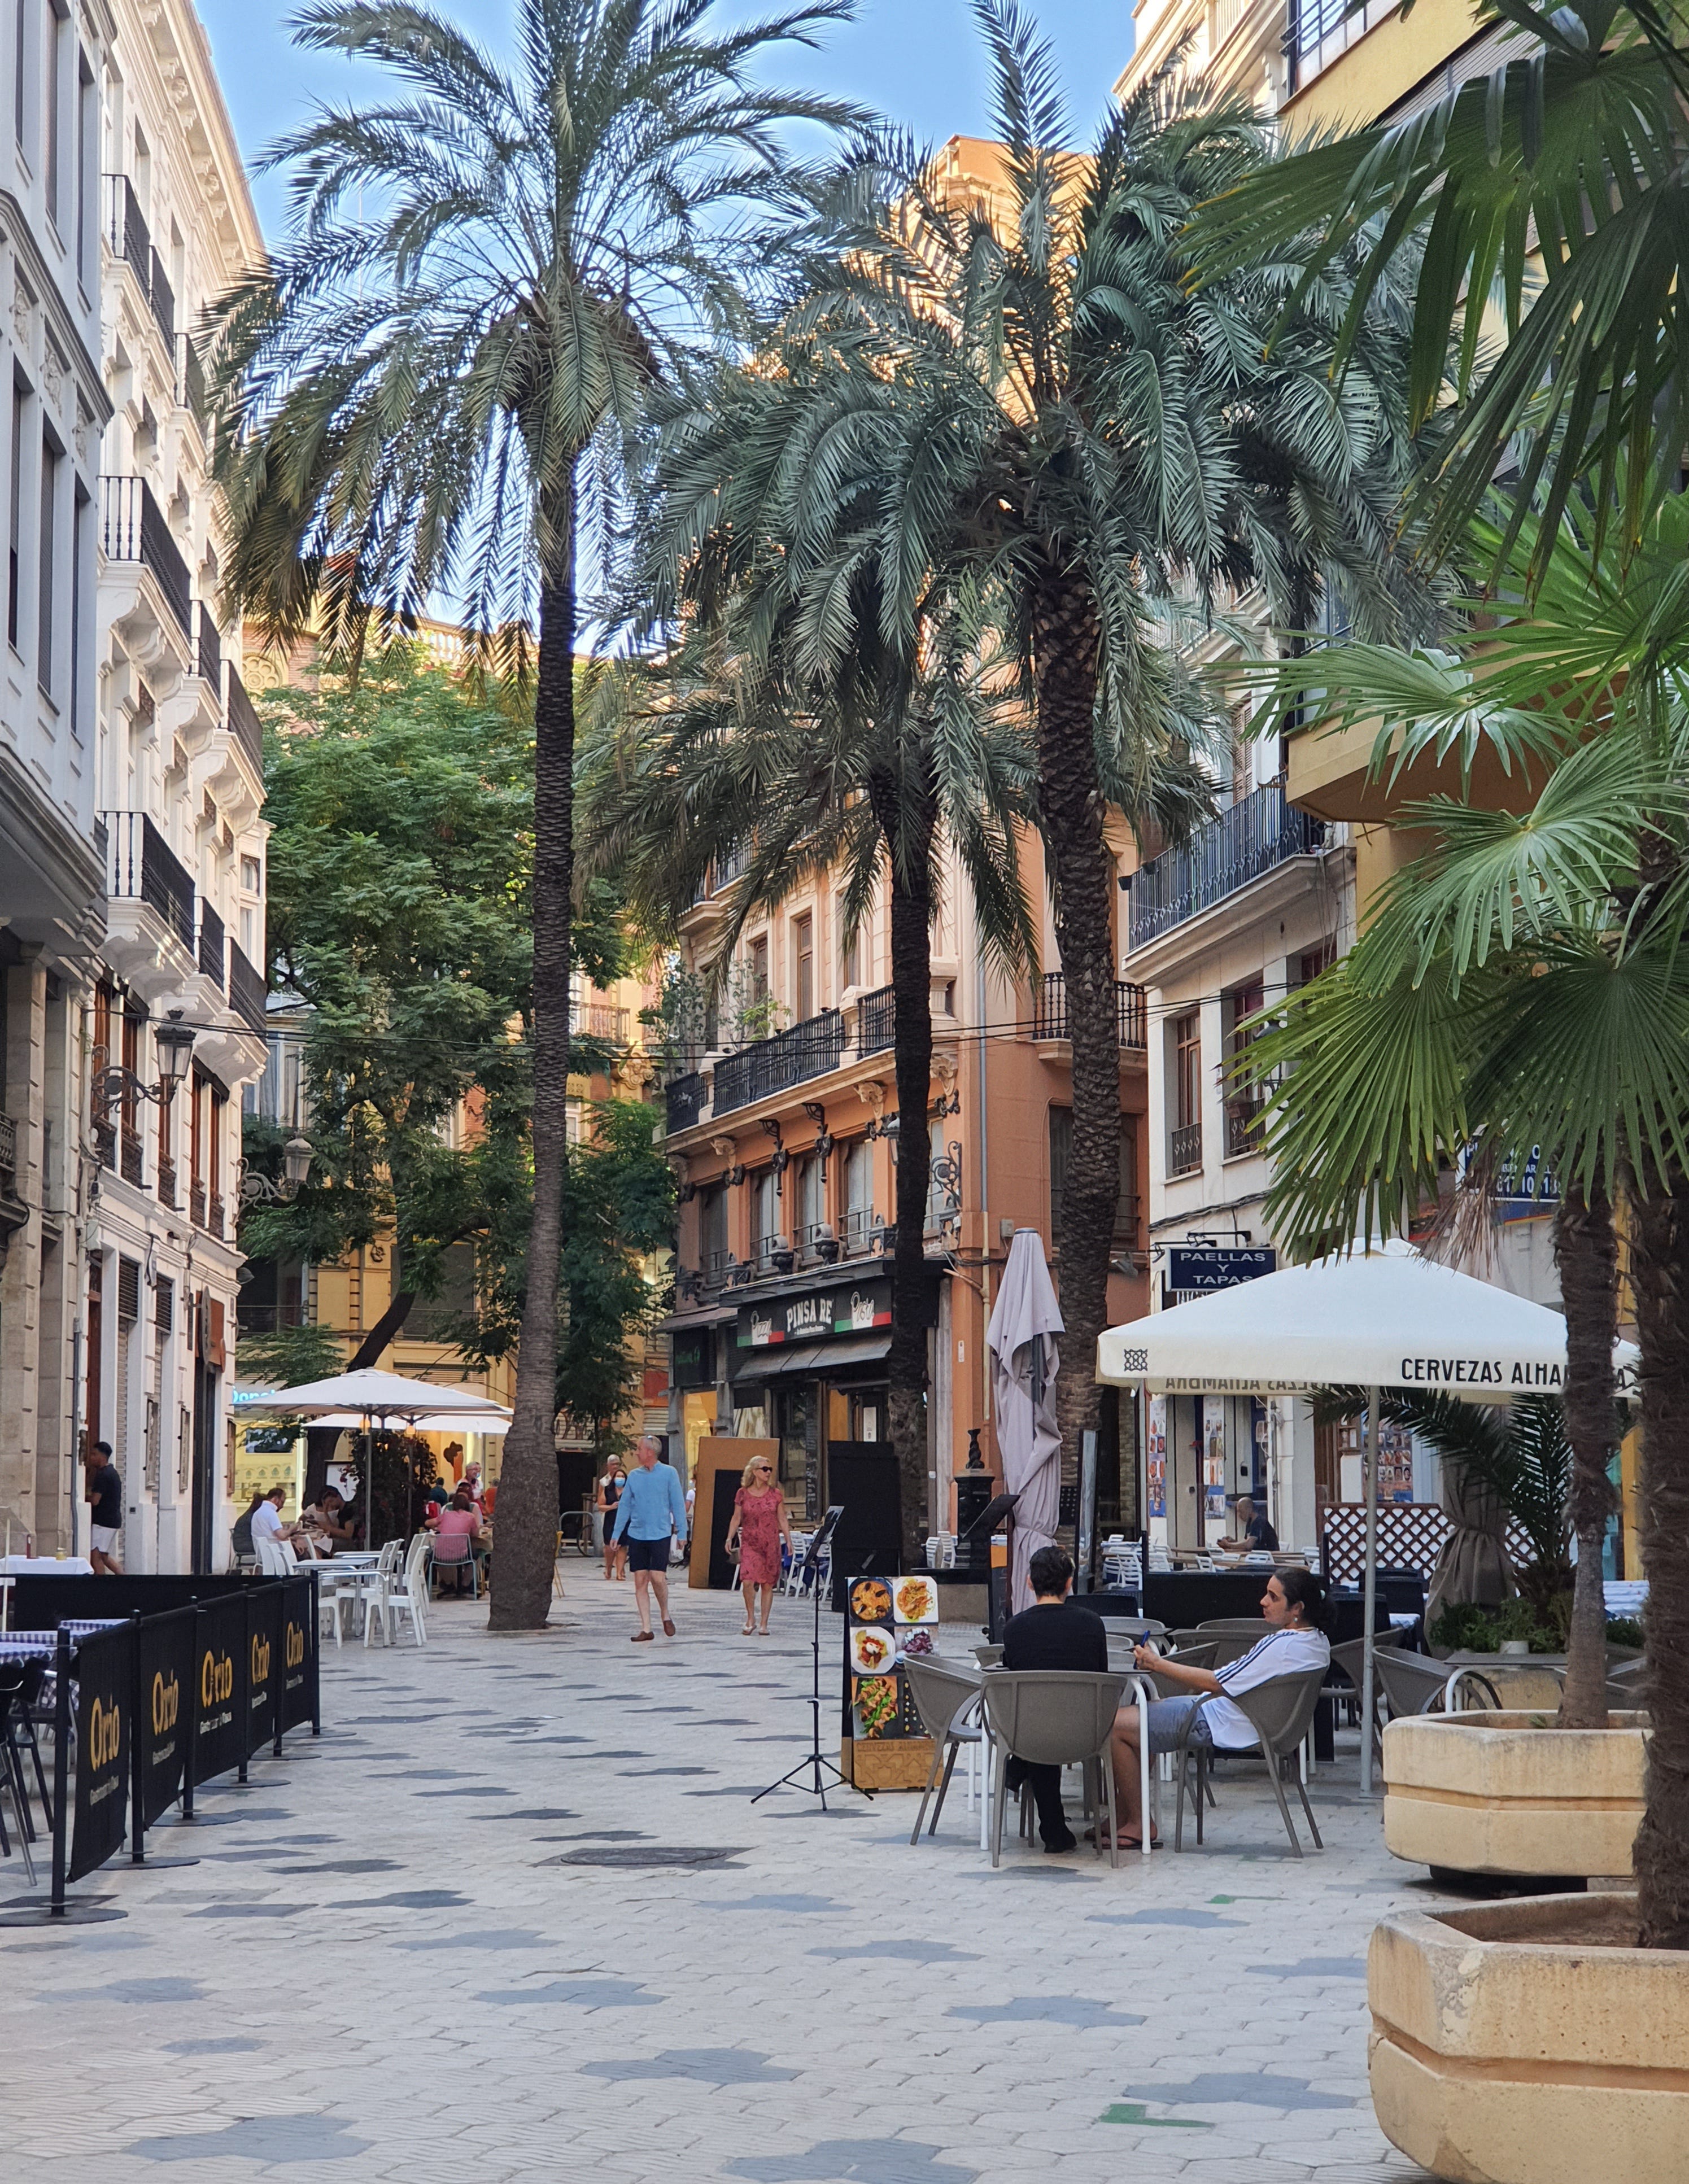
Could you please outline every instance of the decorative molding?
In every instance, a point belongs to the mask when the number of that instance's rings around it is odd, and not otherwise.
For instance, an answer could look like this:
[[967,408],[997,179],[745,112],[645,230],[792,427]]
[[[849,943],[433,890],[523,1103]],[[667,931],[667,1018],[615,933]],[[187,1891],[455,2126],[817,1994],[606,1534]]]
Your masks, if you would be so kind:
[[884,1119],[887,1087],[881,1080],[872,1079],[861,1083],[857,1088],[859,1096],[866,1106],[869,1107],[876,1123]]

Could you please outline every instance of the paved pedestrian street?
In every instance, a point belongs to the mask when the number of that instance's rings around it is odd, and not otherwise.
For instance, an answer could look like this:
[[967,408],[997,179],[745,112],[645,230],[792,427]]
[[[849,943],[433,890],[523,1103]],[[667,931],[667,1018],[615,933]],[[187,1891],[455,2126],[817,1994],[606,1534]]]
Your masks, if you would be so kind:
[[[1363,1956],[1376,1915],[1431,1892],[1383,1853],[1377,1812],[1357,1802],[1353,1753],[1314,1786],[1326,1854],[1293,1861],[1263,1778],[1225,1774],[1201,1854],[1053,1858],[1017,1842],[993,1875],[956,1783],[937,1840],[909,1848],[913,1798],[750,1795],[800,1758],[807,1739],[808,1610],[782,1601],[772,1640],[740,1637],[738,1599],[677,1594],[677,1638],[636,1647],[632,1593],[583,1563],[545,1635],[494,1639],[470,1603],[436,1611],[427,1647],[326,1652],[323,1735],[203,1795],[197,1823],[154,1830],[148,1870],[115,1862],[79,1887],[124,1916],[65,1930],[0,1930],[7,2173],[33,2184],[235,2184],[257,2177],[495,2184],[503,2178],[748,2179],[757,2184],[1017,2184],[1059,2167],[1065,2183],[1406,2184],[1424,2174],[1387,2148],[1367,2099]],[[836,1742],[838,1623],[824,1617],[824,1736]]]

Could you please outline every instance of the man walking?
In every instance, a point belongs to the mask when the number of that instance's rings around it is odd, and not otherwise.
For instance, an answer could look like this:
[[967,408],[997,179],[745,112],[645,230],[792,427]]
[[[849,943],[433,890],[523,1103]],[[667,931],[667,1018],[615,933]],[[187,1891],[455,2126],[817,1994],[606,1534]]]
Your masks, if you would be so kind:
[[86,1497],[90,1505],[90,1559],[94,1574],[122,1574],[117,1552],[123,1522],[121,1477],[114,1464],[111,1444],[97,1441],[87,1462]]
[[683,1550],[688,1535],[686,1505],[679,1479],[672,1467],[662,1460],[657,1437],[648,1433],[639,1440],[634,1468],[629,1472],[617,1506],[613,1540],[628,1544],[628,1563],[634,1576],[636,1605],[641,1626],[632,1642],[652,1641],[650,1595],[655,1591],[664,1635],[675,1635],[675,1625],[669,1614],[667,1571],[672,1536],[677,1535]]

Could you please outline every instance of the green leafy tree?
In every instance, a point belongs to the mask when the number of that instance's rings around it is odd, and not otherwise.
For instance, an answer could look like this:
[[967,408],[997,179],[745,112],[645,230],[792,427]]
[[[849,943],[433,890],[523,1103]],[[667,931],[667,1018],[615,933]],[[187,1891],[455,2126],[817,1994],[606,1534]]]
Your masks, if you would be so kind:
[[1574,1726],[1603,1721],[1600,1552],[1608,1507],[1617,1273],[1612,1206],[1625,1203],[1639,1337],[1651,1717],[1647,1806],[1635,1852],[1645,1944],[1689,1947],[1689,1331],[1682,1301],[1689,1266],[1689,718],[1685,598],[1689,588],[1689,504],[1665,502],[1634,550],[1582,544],[1562,526],[1550,549],[1526,526],[1511,549],[1493,532],[1478,543],[1508,572],[1516,601],[1528,567],[1542,571],[1536,606],[1490,619],[1470,664],[1439,657],[1385,661],[1368,648],[1333,648],[1276,676],[1279,703],[1305,707],[1307,733],[1372,722],[1385,773],[1437,752],[1469,765],[1486,749],[1516,775],[1516,810],[1480,811],[1447,794],[1403,805],[1396,823],[1424,830],[1422,853],[1391,879],[1355,950],[1286,1006],[1284,1024],[1251,1046],[1243,1067],[1271,1102],[1267,1142],[1276,1168],[1268,1216],[1304,1247],[1402,1227],[1475,1144],[1489,1163],[1537,1145],[1562,1184],[1555,1240],[1568,1330],[1567,1423],[1575,1456],[1569,1508],[1580,1551],[1562,1720]]
[[[780,464],[801,515],[801,571],[837,569],[838,582],[815,584],[811,647],[825,672],[858,638],[849,585],[878,587],[878,642],[898,661],[918,659],[925,630],[973,594],[1000,638],[1032,722],[1037,799],[1066,997],[1073,1084],[1073,1146],[1062,1208],[1063,1357],[1056,1405],[1069,1466],[1095,1412],[1095,1342],[1103,1325],[1119,1177],[1119,1068],[1115,864],[1104,830],[1111,805],[1141,823],[1190,725],[1173,699],[1157,608],[1177,597],[1203,609],[1257,587],[1272,618],[1293,632],[1307,630],[1327,587],[1338,582],[1363,634],[1396,634],[1410,588],[1394,555],[1396,504],[1405,471],[1405,348],[1378,310],[1367,315],[1363,366],[1335,388],[1329,369],[1353,267],[1330,267],[1270,361],[1263,354],[1295,267],[1276,261],[1198,293],[1184,237],[1191,214],[1265,158],[1259,125],[1199,86],[1155,85],[1111,114],[1088,151],[1075,149],[1048,50],[1011,0],[988,0],[978,10],[994,78],[1002,179],[989,204],[945,181],[942,166],[904,142],[867,143],[839,181],[832,237],[788,324],[782,368],[805,343],[811,359],[780,441],[747,451],[747,465]],[[677,510],[694,510],[696,538],[714,521],[721,424],[706,398],[668,421],[657,460]]]
[[[1416,426],[1455,398],[1449,432],[1424,483],[1437,541],[1452,545],[1482,503],[1515,435],[1523,433],[1515,523],[1540,504],[1548,515],[1530,580],[1546,573],[1558,515],[1592,477],[1598,528],[1616,515],[1627,548],[1642,538],[1648,506],[1678,489],[1682,449],[1689,439],[1689,367],[1682,299],[1689,283],[1689,38],[1677,0],[1575,0],[1553,9],[1522,0],[1480,0],[1476,21],[1524,33],[1516,56],[1456,83],[1445,97],[1410,116],[1312,145],[1219,191],[1196,225],[1195,257],[1205,277],[1223,281],[1317,231],[1296,301],[1358,244],[1364,256],[1344,330],[1339,364],[1352,357],[1374,283],[1390,280],[1400,253],[1413,253],[1412,397]],[[1460,338],[1452,380],[1447,351],[1452,325]],[[1490,313],[1499,308],[1508,337],[1497,343]]]
[[549,1607],[556,1513],[553,1434],[566,1143],[577,553],[583,521],[609,543],[623,447],[650,386],[689,350],[743,328],[748,293],[766,276],[804,178],[781,136],[783,124],[849,119],[831,103],[763,87],[756,75],[780,41],[811,41],[847,8],[830,0],[733,30],[708,27],[704,0],[517,0],[514,61],[506,66],[441,14],[404,0],[317,0],[297,18],[301,42],[382,70],[393,90],[373,103],[326,109],[271,155],[293,170],[295,218],[291,237],[224,300],[213,361],[218,475],[231,520],[226,590],[232,607],[285,634],[315,626],[332,647],[358,655],[370,621],[404,617],[450,596],[483,661],[526,664],[527,627],[538,629],[533,702],[532,1232],[512,1429],[504,1451],[496,1626],[537,1627]]

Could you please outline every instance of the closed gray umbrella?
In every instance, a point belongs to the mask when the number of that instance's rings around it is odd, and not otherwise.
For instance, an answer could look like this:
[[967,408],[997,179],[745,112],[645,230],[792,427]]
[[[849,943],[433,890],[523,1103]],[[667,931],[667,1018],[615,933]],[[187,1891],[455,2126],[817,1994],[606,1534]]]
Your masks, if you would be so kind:
[[1037,1230],[1017,1229],[987,1331],[997,1440],[1006,1490],[1020,1496],[1014,1516],[1010,1595],[1012,1613],[1032,1603],[1027,1564],[1038,1548],[1053,1544],[1059,1512],[1060,1440],[1056,1424],[1053,1391],[1060,1364],[1056,1338],[1065,1328]]
[[1428,1629],[1446,1606],[1457,1603],[1498,1604],[1515,1591],[1513,1567],[1505,1544],[1506,1508],[1497,1495],[1451,1458],[1443,1466],[1440,1504],[1454,1528],[1440,1551],[1429,1584],[1426,1613]]

